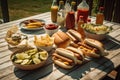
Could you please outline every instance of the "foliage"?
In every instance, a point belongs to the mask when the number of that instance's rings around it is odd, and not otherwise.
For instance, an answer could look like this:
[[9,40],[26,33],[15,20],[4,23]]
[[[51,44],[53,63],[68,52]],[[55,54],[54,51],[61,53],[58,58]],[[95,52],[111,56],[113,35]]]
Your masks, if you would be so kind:
[[[38,14],[45,12],[46,12],[50,11],[50,7],[52,2],[52,0],[8,0],[8,4],[10,17],[11,20],[14,20],[22,18],[27,17]],[[0,19],[1,17],[1,13],[0,14]],[[0,11],[1,12],[1,8]]]

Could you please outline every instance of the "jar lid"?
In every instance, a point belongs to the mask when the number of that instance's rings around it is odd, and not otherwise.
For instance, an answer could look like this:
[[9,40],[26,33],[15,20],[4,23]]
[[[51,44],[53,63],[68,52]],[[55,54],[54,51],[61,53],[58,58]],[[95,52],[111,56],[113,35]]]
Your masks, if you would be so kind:
[[76,5],[76,3],[77,2],[73,1],[72,0],[71,5]]

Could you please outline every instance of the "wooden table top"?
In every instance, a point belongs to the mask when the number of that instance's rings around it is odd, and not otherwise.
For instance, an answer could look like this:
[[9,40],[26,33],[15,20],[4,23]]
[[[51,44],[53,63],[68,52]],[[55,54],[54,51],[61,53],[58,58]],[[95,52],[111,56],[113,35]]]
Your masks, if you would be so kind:
[[[90,79],[96,80],[101,79],[111,71],[115,68],[119,66],[120,64],[120,28],[120,24],[115,23],[106,21],[103,23],[106,25],[111,26],[113,27],[113,31],[107,36],[108,37],[101,42],[105,45],[105,49],[108,50],[109,54],[108,56],[102,57],[98,59],[94,59],[88,62],[81,65],[78,65],[73,68],[69,70],[66,70],[59,67],[53,64],[52,60],[51,59],[51,55],[50,55],[48,60],[46,64],[42,67],[35,70],[29,71],[24,71],[19,69],[14,66],[10,60],[10,56],[12,53],[12,51],[8,49],[8,45],[6,41],[4,39],[5,36],[7,31],[10,27],[14,25],[18,25],[21,21],[29,19],[42,19],[46,21],[46,23],[51,23],[50,14],[50,12],[46,12],[46,13],[41,14],[26,18],[14,21],[13,21],[3,24],[0,25],[0,80],[16,80],[20,79],[25,80],[34,80],[38,79],[43,80],[72,80],[74,79],[79,80],[77,79],[86,80],[92,80]],[[21,30],[24,33],[28,35],[29,39],[33,40],[32,39],[34,34],[40,35],[41,34],[45,32],[43,31],[32,31],[32,32]],[[95,20],[95,18],[93,17],[91,17],[93,23]]]

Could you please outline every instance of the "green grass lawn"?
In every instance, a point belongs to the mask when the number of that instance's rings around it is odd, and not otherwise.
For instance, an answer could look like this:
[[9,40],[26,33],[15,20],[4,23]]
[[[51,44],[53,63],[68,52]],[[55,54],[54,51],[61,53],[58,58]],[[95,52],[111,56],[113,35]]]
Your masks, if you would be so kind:
[[[38,14],[50,11],[50,7],[52,3],[53,0],[8,0],[9,13],[10,17],[10,21],[20,19],[26,17],[32,16]],[[92,15],[93,14],[94,16],[95,12],[95,8],[93,7]],[[96,7],[95,3],[96,4],[98,0],[94,0],[94,7],[95,5]],[[0,18],[2,18],[1,11],[1,7],[0,10]]]
[[[27,17],[38,14],[45,12],[46,12],[50,11],[50,7],[52,3],[52,0],[8,0],[9,12],[10,17],[10,21],[15,20],[22,18]],[[0,11],[0,18],[2,18],[1,12],[1,8]]]

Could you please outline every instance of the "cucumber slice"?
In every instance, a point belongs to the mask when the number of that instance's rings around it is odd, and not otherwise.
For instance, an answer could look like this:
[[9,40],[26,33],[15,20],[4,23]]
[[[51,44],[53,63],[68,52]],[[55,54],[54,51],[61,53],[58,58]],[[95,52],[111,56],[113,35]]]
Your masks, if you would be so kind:
[[22,65],[26,65],[29,61],[29,59],[27,59],[23,60],[24,61],[20,64]]
[[33,62],[36,64],[42,63],[41,62],[41,60],[37,58],[33,58]]
[[24,61],[22,60],[15,60],[14,62],[18,64],[22,63]]
[[44,52],[39,52],[40,56],[41,61],[42,60],[46,60],[48,55],[47,52],[43,51]]

